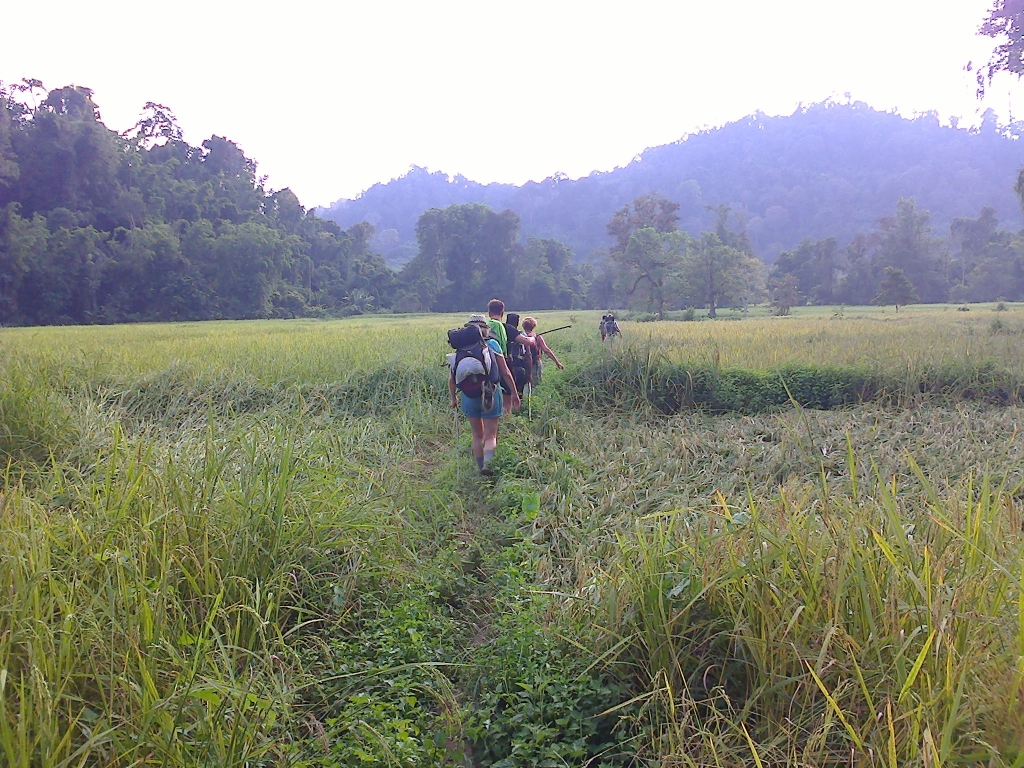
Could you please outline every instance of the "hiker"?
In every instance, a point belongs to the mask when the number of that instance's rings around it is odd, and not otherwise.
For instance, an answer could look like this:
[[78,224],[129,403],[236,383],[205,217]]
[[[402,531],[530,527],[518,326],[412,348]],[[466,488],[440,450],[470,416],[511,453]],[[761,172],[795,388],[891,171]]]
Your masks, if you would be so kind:
[[608,338],[621,335],[621,333],[614,316],[610,311],[607,314],[603,315],[600,324],[600,330],[602,341],[603,342]]
[[[488,314],[487,323],[493,336],[501,348],[503,356],[508,356],[508,329],[503,321],[505,305],[502,300],[495,298],[488,302]],[[501,385],[504,396],[504,412],[507,416],[514,410],[520,410],[519,399],[513,400],[510,396],[512,388],[507,387],[503,381]]]
[[490,329],[491,335],[498,343],[503,356],[507,354],[507,333],[502,319],[504,315],[505,306],[503,301],[494,297],[488,303],[488,317],[486,322]]
[[547,344],[541,335],[536,333],[537,320],[532,317],[525,317],[522,322],[525,335],[534,340],[535,344],[531,351],[532,363],[530,381],[531,388],[540,385],[542,370],[542,358],[545,353],[555,364],[559,370],[563,370],[564,366]]
[[518,395],[522,398],[526,386],[532,379],[533,352],[536,346],[535,340],[519,328],[520,316],[516,313],[508,313],[506,317],[505,328],[507,336],[507,361],[514,378]]
[[496,449],[498,422],[503,412],[503,394],[499,382],[506,384],[510,393],[509,398],[515,406],[519,408],[519,399],[511,372],[496,340],[491,336],[489,324],[483,315],[473,314],[463,328],[449,331],[449,342],[457,351],[448,356],[450,369],[449,386],[452,408],[460,409],[457,392],[462,392],[461,409],[470,422],[472,433],[472,451],[481,475],[493,475],[490,465]]

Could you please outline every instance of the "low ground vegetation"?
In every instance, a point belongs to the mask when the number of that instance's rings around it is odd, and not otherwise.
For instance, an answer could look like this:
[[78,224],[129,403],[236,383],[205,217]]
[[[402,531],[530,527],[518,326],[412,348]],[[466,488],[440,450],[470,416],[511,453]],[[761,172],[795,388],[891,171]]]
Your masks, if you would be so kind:
[[547,314],[540,324],[576,326],[550,340],[572,365],[548,378],[522,414],[503,425],[496,479],[481,481],[468,455],[468,432],[444,406],[443,331],[459,320],[441,317],[6,330],[0,336],[0,448],[6,464],[0,504],[0,721],[0,753],[9,765],[419,766],[1020,765],[1024,759],[1024,593],[1021,580],[1024,477],[1018,307],[1000,312],[911,307],[895,312],[820,310],[731,322],[623,322],[624,338],[604,345],[596,338],[597,313]]

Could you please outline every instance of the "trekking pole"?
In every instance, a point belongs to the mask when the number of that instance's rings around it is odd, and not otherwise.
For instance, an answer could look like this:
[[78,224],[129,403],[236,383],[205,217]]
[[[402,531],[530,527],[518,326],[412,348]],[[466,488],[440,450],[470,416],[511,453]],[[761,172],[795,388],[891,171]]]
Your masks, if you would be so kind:
[[572,328],[571,324],[561,326],[553,329],[542,332],[537,332],[537,335],[541,335],[553,333],[565,329]]

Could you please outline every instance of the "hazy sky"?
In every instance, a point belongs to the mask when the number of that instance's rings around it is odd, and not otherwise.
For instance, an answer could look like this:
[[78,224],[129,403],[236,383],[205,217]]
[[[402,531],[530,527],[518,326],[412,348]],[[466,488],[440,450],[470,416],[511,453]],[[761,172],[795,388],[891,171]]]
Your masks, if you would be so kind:
[[[480,181],[522,182],[564,172],[573,178],[624,164],[646,147],[667,143],[702,127],[719,125],[757,110],[788,115],[799,104],[846,96],[907,115],[932,110],[977,122],[979,107],[966,61],[986,61],[992,42],[974,34],[992,0],[737,0],[600,2],[555,0],[395,2],[377,0],[264,4],[216,0],[129,4],[104,0],[56,0],[38,3],[4,2],[0,81],[37,77],[49,88],[72,83],[92,88],[106,124],[120,131],[132,125],[145,101],[162,102],[175,112],[189,142],[197,143],[214,133],[236,140],[276,188],[290,186],[307,206],[328,203],[404,173],[413,163]],[[987,103],[1005,119],[1012,107],[1024,112],[1023,88],[1010,79],[998,81]]]

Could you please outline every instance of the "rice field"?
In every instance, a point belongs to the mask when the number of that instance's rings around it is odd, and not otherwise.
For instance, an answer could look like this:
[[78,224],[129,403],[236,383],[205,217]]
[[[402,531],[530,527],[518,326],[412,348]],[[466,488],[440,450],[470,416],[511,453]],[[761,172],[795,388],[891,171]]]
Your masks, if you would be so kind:
[[[540,312],[540,327],[575,326],[548,339],[568,368],[550,371],[521,414],[503,423],[494,479],[476,474],[466,426],[447,409],[444,332],[463,317],[430,316],[0,330],[0,450],[5,466],[0,495],[0,763],[13,766],[839,766],[1024,766],[1024,409],[1017,404],[1024,308],[797,309],[791,318],[743,316],[703,322],[622,323],[623,339],[601,345],[595,312]],[[806,407],[799,394],[854,370],[882,388],[826,409]],[[711,408],[685,396],[662,408],[680,372],[755,392]]]

